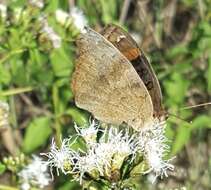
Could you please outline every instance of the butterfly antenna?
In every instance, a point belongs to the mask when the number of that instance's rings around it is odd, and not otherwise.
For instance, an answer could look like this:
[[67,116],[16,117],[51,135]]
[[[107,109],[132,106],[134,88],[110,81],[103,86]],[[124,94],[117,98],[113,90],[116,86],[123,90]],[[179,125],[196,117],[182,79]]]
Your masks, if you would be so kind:
[[208,103],[196,104],[198,105],[189,106],[181,108],[180,109],[180,110],[184,110],[189,109],[200,107],[208,105],[211,105],[211,102],[206,102]]
[[186,119],[179,117],[179,116],[168,112],[168,115],[171,116],[175,117],[175,118],[179,119],[184,122],[190,124],[188,125],[192,124],[192,121],[187,121]]

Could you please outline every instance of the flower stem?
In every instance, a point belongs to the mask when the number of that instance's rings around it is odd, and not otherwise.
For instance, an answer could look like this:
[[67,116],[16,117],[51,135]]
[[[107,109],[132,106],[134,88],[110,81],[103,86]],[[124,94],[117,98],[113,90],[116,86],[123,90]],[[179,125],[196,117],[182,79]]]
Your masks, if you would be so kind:
[[57,85],[54,85],[52,89],[52,93],[53,101],[54,108],[55,122],[55,126],[54,126],[56,134],[56,143],[57,145],[61,145],[61,144],[60,140],[62,136],[61,127],[59,120],[59,104],[58,89]]
[[27,87],[15,88],[0,92],[0,95],[3,96],[10,96],[26,92],[29,92],[33,90],[33,87],[29,86]]
[[19,50],[15,50],[11,51],[6,55],[2,58],[0,60],[0,64],[4,63],[6,61],[11,57],[14,55],[23,53],[23,52],[27,50],[25,49],[17,49]]

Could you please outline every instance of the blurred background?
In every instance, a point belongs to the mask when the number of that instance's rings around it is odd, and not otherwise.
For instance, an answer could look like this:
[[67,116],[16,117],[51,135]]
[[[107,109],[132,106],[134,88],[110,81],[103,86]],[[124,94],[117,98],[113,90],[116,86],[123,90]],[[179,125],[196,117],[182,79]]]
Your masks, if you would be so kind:
[[[81,25],[87,25],[99,31],[107,24],[112,23],[120,25],[132,35],[150,61],[160,82],[163,95],[163,102],[169,113],[167,124],[166,134],[170,141],[171,150],[169,156],[177,156],[173,161],[176,170],[168,177],[151,185],[149,176],[140,180],[141,189],[182,189],[207,190],[211,188],[211,105],[202,106],[189,109],[185,109],[186,106],[193,106],[211,101],[211,2],[207,0],[90,0],[64,0],[30,1],[18,0],[4,1],[0,0],[0,100],[9,102],[10,112],[10,127],[0,127],[0,160],[11,155],[16,156],[21,153],[27,155],[36,154],[47,151],[52,136],[59,140],[61,136],[66,137],[73,132],[73,122],[82,126],[88,122],[89,114],[75,107],[73,96],[70,87],[71,75],[74,69],[74,61],[76,54],[75,39]],[[79,185],[69,181],[66,176],[60,175],[49,189],[69,190],[74,189],[80,189]],[[11,173],[16,171],[4,172],[3,165],[0,164],[0,184],[14,184]],[[46,26],[46,19],[54,32],[41,28]]]

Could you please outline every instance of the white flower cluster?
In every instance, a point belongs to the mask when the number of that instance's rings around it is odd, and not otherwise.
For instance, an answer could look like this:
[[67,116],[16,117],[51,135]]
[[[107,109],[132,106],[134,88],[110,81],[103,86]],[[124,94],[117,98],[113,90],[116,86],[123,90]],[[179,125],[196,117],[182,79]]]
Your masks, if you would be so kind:
[[0,16],[3,18],[5,18],[7,14],[7,6],[1,3],[0,4]]
[[[138,152],[142,154],[149,165],[148,170],[143,173],[155,172],[156,178],[159,176],[167,176],[167,170],[173,170],[174,167],[168,161],[162,160],[169,147],[165,144],[167,140],[164,134],[164,128],[163,123],[159,123],[157,120],[149,124],[148,129],[145,129],[138,133],[132,135],[131,136],[127,130],[119,130],[113,127],[104,130],[100,130],[98,125],[93,121],[88,128],[79,128],[76,124],[75,126],[78,137],[82,137],[86,143],[86,152],[79,150],[74,150],[70,147],[78,140],[72,140],[73,136],[68,139],[64,139],[60,148],[57,148],[53,140],[50,153],[41,154],[48,157],[47,163],[51,169],[56,168],[58,175],[60,169],[65,174],[73,174],[74,179],[79,180],[81,184],[85,173],[96,177],[103,176],[107,178],[111,177],[112,171],[120,170],[124,160],[130,156],[131,156],[131,163]],[[102,135],[97,141],[97,135],[99,131]]]
[[95,120],[91,121],[90,120],[90,124],[88,128],[84,127],[86,128],[79,128],[75,122],[75,125],[74,126],[77,133],[77,135],[78,135],[84,138],[84,139],[88,145],[91,144],[96,143],[97,141],[96,136],[97,138],[97,134],[99,130],[99,127],[95,121]]
[[0,129],[1,127],[5,127],[9,126],[9,120],[8,122],[9,118],[8,120],[9,114],[9,105],[7,103],[0,101]]
[[[92,143],[88,148],[87,152],[85,156],[81,157],[81,160],[79,160],[79,171],[81,172],[80,179],[81,182],[83,175],[85,172],[90,173],[95,170],[98,171],[101,176],[105,176],[109,177],[109,171],[113,171],[116,169],[120,169],[121,166],[124,160],[127,156],[135,154],[135,143],[132,139],[128,134],[128,132],[123,133],[122,131],[118,132],[118,130],[114,128],[110,128],[110,129],[103,131],[103,135],[98,143]],[[84,138],[86,137],[85,135]]]
[[[88,22],[82,11],[82,10],[77,7],[72,7],[74,8],[71,8],[69,13],[66,12],[58,8],[55,12],[55,17],[58,22],[62,25],[67,25],[72,24],[81,32],[86,32],[85,28],[88,24]],[[53,28],[49,25],[45,15],[41,15],[39,19],[41,23],[41,33],[44,33],[51,42],[54,49],[59,48],[61,47],[62,40],[60,35],[55,32]],[[28,0],[28,3],[32,6],[42,9],[46,3],[42,0]],[[16,7],[14,10],[15,19],[17,20],[21,17],[19,16],[26,14],[26,11],[21,7]],[[5,19],[7,15],[7,6],[5,5],[0,3],[0,18]]]
[[147,124],[147,125],[144,130],[142,130],[139,134],[138,142],[137,145],[139,149],[143,152],[150,168],[144,173],[148,173],[152,171],[154,172],[155,176],[153,181],[155,181],[158,176],[163,177],[163,176],[168,177],[167,171],[170,170],[174,170],[174,166],[168,162],[171,160],[165,160],[163,159],[167,154],[169,150],[169,146],[166,144],[168,141],[164,134],[165,132],[165,122],[160,122],[156,119]]
[[87,21],[82,11],[83,10],[78,9],[80,8],[74,7],[70,10],[70,15],[73,19],[73,21],[75,25],[81,32],[85,32],[84,27],[87,26]]
[[47,170],[47,163],[41,160],[43,159],[39,158],[41,157],[33,156],[33,159],[30,164],[24,167],[18,174],[21,184],[20,189],[23,190],[28,190],[32,187],[42,188],[48,185],[50,185],[49,184],[51,180],[50,176]]
[[85,128],[81,129],[77,126],[75,126],[79,138],[79,136],[83,137],[87,144],[87,151],[85,152],[81,150],[75,151],[70,149],[72,137],[68,139],[64,139],[60,148],[56,147],[54,141],[52,142],[51,151],[48,153],[41,154],[49,157],[47,162],[51,169],[55,167],[57,171],[57,174],[59,174],[58,168],[65,174],[70,173],[75,175],[75,179],[81,182],[83,177],[86,172],[92,175],[92,173],[103,176],[108,175],[107,171],[117,168],[117,164],[121,165],[125,157],[130,155],[135,154],[135,141],[133,141],[133,137],[129,136],[128,132],[123,133],[122,131],[120,132],[116,129],[111,128],[107,130],[100,130],[104,133],[99,142],[96,141],[96,137],[99,130],[94,120],[90,125],[90,127],[86,129]]
[[42,0],[30,0],[28,1],[30,5],[34,6],[41,9],[44,7],[44,1]]
[[56,15],[56,19],[59,23],[63,25],[68,24],[70,24],[72,21],[74,25],[80,32],[85,32],[85,26],[89,25],[88,24],[88,22],[83,13],[82,10],[77,7],[74,7],[70,9],[70,13],[69,14],[60,9],[57,10],[55,14]]
[[72,173],[72,166],[74,166],[74,160],[77,159],[78,155],[74,150],[71,150],[70,145],[71,147],[70,139],[64,139],[62,142],[61,146],[59,149],[56,145],[54,140],[52,140],[51,149],[51,151],[47,153],[42,153],[40,154],[48,157],[48,159],[47,163],[50,167],[51,175],[52,173],[52,168],[55,167],[57,172],[57,175],[59,175],[59,170],[60,170],[65,174]]
[[46,19],[46,18],[41,17],[40,19],[42,26],[41,32],[42,32],[47,35],[47,36],[52,43],[53,46],[56,50],[56,48],[60,48],[61,46],[61,37],[56,33],[52,27],[50,27]]
[[62,25],[68,24],[67,25],[71,23],[71,19],[69,14],[66,12],[60,9],[57,9],[55,13],[55,15],[57,22],[58,22]]

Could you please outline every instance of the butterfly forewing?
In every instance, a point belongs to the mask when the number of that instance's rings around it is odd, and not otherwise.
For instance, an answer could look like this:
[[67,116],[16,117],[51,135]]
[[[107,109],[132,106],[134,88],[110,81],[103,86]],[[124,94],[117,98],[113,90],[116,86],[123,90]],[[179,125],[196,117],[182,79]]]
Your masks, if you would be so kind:
[[101,34],[115,46],[132,64],[141,78],[147,88],[148,91],[151,97],[153,105],[153,109],[154,115],[158,117],[162,115],[164,113],[162,105],[162,95],[159,83],[155,74],[150,64],[144,54],[139,47],[135,41],[128,33],[118,26],[116,25],[111,24],[107,26],[101,31]]
[[87,29],[86,33],[80,35],[79,39],[77,40],[77,44],[79,51],[79,57],[77,58],[75,71],[72,80],[72,88],[74,93],[77,106],[81,108],[89,111],[98,119],[104,122],[115,124],[120,124],[125,122],[137,130],[146,122],[152,118],[153,112],[153,108],[150,96],[144,84],[130,62],[108,41],[101,35],[90,29]]

